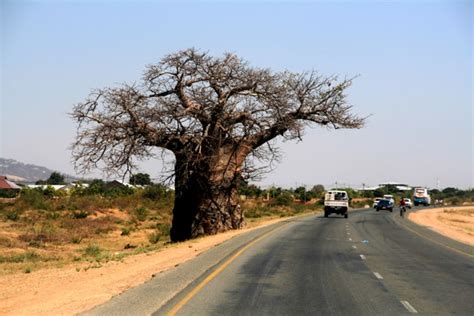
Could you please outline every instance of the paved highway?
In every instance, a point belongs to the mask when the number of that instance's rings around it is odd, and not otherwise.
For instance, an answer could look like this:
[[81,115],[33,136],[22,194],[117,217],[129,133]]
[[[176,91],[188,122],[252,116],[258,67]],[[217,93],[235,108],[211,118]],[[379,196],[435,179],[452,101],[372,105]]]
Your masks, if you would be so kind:
[[[135,290],[135,297],[149,296],[140,303],[134,303],[133,296],[124,295],[90,312],[95,315],[103,314],[210,315],[405,315],[417,313],[424,315],[474,315],[474,253],[472,248],[449,240],[400,218],[397,212],[366,210],[350,213],[349,220],[335,215],[325,218],[320,215],[297,218],[253,234],[246,240],[235,239],[212,250],[234,249],[222,258],[183,289],[174,293],[166,303],[161,303],[147,309],[141,305],[159,300],[162,294],[151,290],[152,283],[148,284],[148,290]],[[152,281],[163,284],[170,281],[174,274],[183,272],[176,271]],[[198,267],[200,262],[190,262],[182,269]],[[196,260],[208,260],[204,257]]]

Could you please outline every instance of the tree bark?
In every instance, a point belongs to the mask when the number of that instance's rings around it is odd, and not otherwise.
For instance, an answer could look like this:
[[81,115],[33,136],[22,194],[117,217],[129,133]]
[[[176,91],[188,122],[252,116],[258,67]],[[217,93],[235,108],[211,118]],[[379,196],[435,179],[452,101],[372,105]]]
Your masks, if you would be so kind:
[[239,204],[238,187],[239,167],[240,163],[237,159],[222,154],[222,149],[213,157],[218,157],[214,161],[195,164],[189,163],[188,158],[177,156],[175,170],[175,202],[173,212],[173,221],[170,235],[173,242],[182,241],[204,235],[211,235],[233,229],[238,229],[245,226],[243,211]]

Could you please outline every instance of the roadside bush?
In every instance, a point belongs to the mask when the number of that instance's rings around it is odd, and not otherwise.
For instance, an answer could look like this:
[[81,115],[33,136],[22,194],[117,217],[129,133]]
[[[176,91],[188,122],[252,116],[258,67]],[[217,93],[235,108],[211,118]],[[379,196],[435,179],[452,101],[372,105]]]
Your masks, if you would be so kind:
[[50,210],[50,205],[46,201],[46,199],[41,189],[37,188],[33,189],[27,189],[29,188],[23,190],[18,201],[16,204],[17,208],[22,210],[27,209],[39,209]]
[[162,235],[169,235],[170,233],[170,229],[171,227],[169,223],[158,223],[156,226],[156,227]]
[[154,233],[148,235],[149,242],[152,244],[154,244],[158,243],[161,237],[161,232],[157,231],[156,232],[152,232]]
[[18,194],[19,193],[15,190],[0,190],[0,198],[15,198]]
[[79,211],[73,211],[72,213],[72,217],[75,219],[83,219],[88,217],[89,213],[85,211],[81,211],[83,210]]
[[60,214],[57,212],[49,212],[46,214],[46,218],[48,219],[55,220],[59,218],[60,218]]
[[84,254],[85,255],[91,257],[97,257],[101,255],[102,250],[99,246],[95,245],[89,245],[83,250]]
[[16,211],[11,211],[6,214],[6,218],[7,220],[16,221],[20,219],[20,216],[18,212]]
[[70,242],[74,244],[79,244],[82,240],[83,238],[81,236],[75,235],[73,237],[72,235]]
[[114,188],[108,189],[104,191],[103,195],[107,197],[111,197],[128,196],[133,194],[134,192],[135,191],[131,188],[127,187],[118,187]]
[[58,196],[62,196],[64,194],[60,193],[63,191],[58,191],[53,188],[52,186],[48,186],[42,190],[43,195],[46,197],[50,198]]
[[275,198],[271,204],[273,205],[282,206],[288,206],[292,204],[293,200],[293,199],[292,195],[288,192],[282,192],[280,195]]
[[129,236],[131,231],[131,229],[127,227],[123,228],[122,227],[121,236]]
[[40,255],[33,251],[28,251],[26,252],[21,254],[17,254],[9,256],[4,256],[0,255],[0,263],[13,263],[30,262],[34,262],[38,261],[41,257]]
[[149,214],[149,212],[147,208],[143,207],[138,207],[140,208],[136,208],[133,213],[134,217],[139,221],[145,221],[147,218]]
[[49,222],[39,223],[35,224],[30,232],[20,235],[18,238],[23,241],[27,242],[32,246],[38,247],[42,245],[42,243],[49,242],[59,241],[62,239],[57,233],[57,228],[53,223]]
[[455,206],[457,206],[461,204],[461,203],[460,199],[456,198],[454,198],[451,200],[451,204]]
[[156,200],[165,197],[167,194],[166,187],[160,184],[154,184],[149,186],[148,186],[143,190],[142,195],[145,198],[152,200]]

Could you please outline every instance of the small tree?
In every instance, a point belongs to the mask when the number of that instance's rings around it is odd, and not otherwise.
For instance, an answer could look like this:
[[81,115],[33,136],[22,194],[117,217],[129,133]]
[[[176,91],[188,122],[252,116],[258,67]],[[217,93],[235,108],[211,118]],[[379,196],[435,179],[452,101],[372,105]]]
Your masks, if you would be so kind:
[[386,192],[382,189],[378,188],[377,189],[373,191],[373,196],[376,197],[383,197],[385,193]]
[[318,198],[322,197],[325,190],[324,186],[320,184],[316,184],[318,185],[314,185],[311,190],[313,192],[314,196]]
[[63,175],[57,172],[52,172],[50,176],[46,181],[46,184],[52,185],[56,185],[65,184],[65,180]]
[[175,200],[171,233],[171,240],[179,241],[205,234],[210,234],[243,227],[244,223],[243,212],[238,199],[238,185],[242,177],[247,179],[262,174],[262,169],[256,167],[255,159],[269,166],[279,157],[273,140],[279,137],[289,140],[302,138],[305,126],[322,126],[330,128],[361,128],[365,120],[352,114],[345,93],[352,82],[351,78],[340,81],[335,77],[324,77],[313,71],[303,73],[273,72],[268,69],[253,67],[233,54],[226,54],[221,58],[216,58],[191,48],[166,56],[160,63],[148,66],[140,83],[96,90],[82,103],[75,106],[72,116],[79,126],[73,152],[77,170],[84,171],[100,166],[110,172],[130,172],[135,166],[134,160],[154,157],[153,148],[160,148],[174,155],[174,170]]
[[131,175],[129,180],[130,184],[135,185],[151,185],[152,183],[150,177],[150,175],[146,173],[136,173],[138,174]]
[[95,179],[90,182],[88,187],[87,188],[84,193],[89,194],[94,194],[92,195],[98,194],[96,195],[103,194],[105,191],[105,183],[103,180],[99,179]]
[[299,187],[294,190],[294,192],[295,196],[300,200],[305,202],[309,199],[308,197],[308,193],[306,189],[306,187],[302,186]]

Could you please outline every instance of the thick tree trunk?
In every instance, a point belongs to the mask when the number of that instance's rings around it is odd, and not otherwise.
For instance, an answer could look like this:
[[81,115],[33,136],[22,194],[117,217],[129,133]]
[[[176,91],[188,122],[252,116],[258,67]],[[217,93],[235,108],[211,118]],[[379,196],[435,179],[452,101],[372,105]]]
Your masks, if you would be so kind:
[[243,213],[238,202],[237,188],[227,188],[221,184],[213,184],[214,188],[210,190],[202,186],[196,185],[196,182],[193,183],[186,187],[175,187],[175,203],[173,211],[173,219],[171,233],[171,241],[181,241],[197,237],[203,235],[212,235],[232,229],[242,228],[244,225]]
[[240,206],[237,188],[237,182],[238,168],[233,168],[223,173],[219,165],[210,164],[194,166],[191,170],[189,168],[190,164],[186,161],[177,157],[176,165],[175,192],[175,203],[173,211],[173,219],[171,231],[171,240],[175,242],[189,239],[204,235],[210,235],[229,230],[242,228],[245,224],[243,216],[243,211]]

